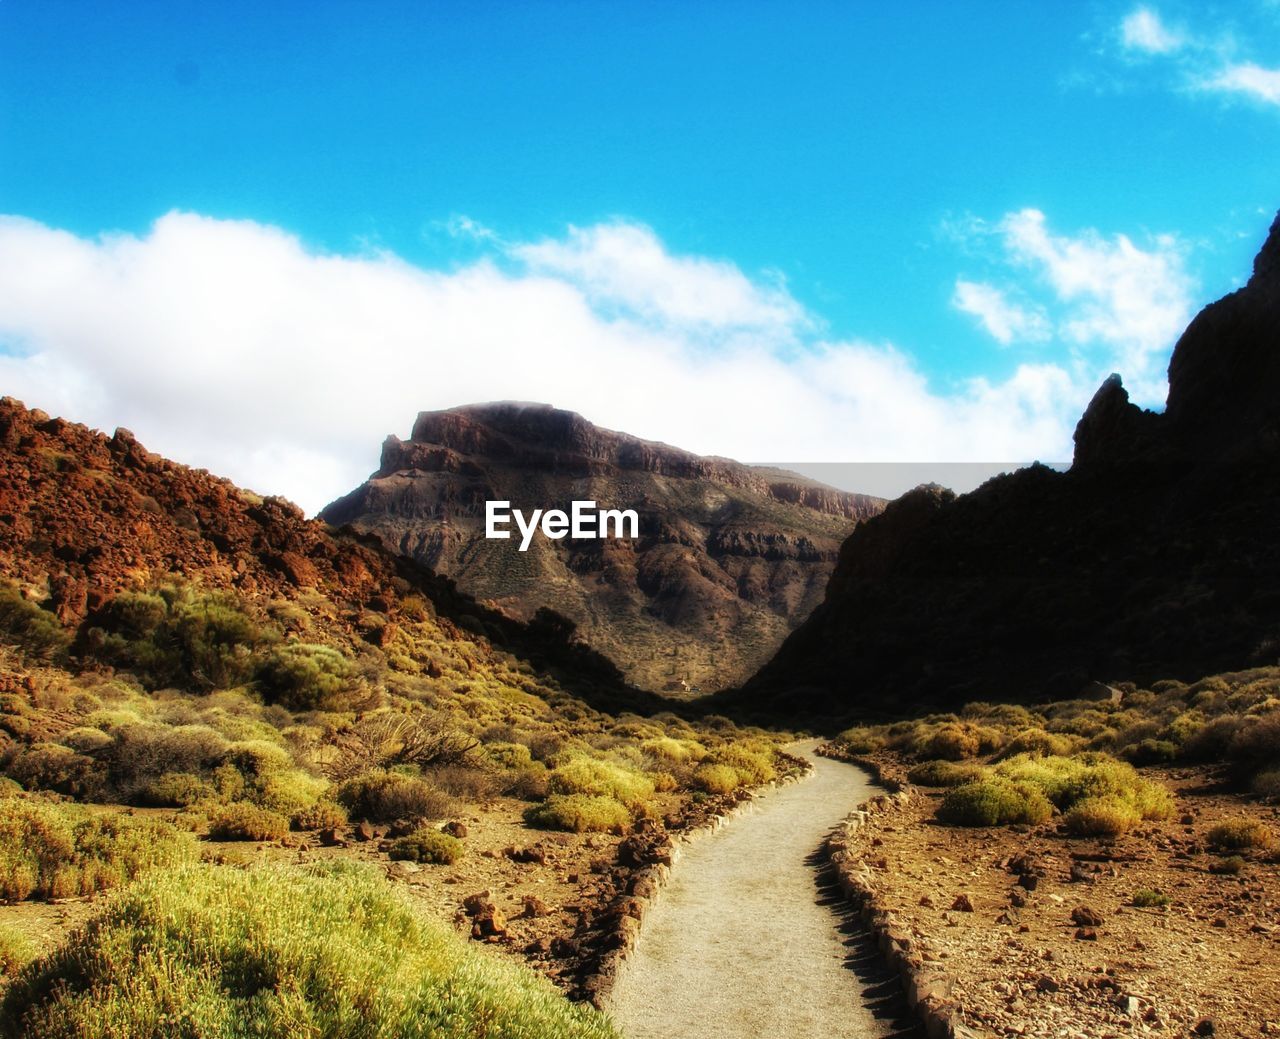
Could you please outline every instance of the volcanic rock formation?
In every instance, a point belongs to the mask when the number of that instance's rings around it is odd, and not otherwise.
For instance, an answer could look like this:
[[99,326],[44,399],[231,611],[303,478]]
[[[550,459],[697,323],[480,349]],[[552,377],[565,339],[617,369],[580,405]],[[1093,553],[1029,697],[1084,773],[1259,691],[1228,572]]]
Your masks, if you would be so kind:
[[854,531],[843,546],[825,600],[748,685],[747,702],[844,714],[1044,693],[1073,696],[1090,679],[1149,681],[1160,678],[1189,678],[1255,664],[1275,664],[1280,656],[1280,346],[1280,221],[1278,217],[1246,286],[1202,310],[1181,337],[1170,361],[1168,404],[1163,414],[1143,411],[1130,402],[1117,374],[1104,381],[1076,428],[1074,464],[1065,474],[1039,465],[992,480],[961,498],[937,486],[918,488]]
[[[882,500],[835,490],[795,474],[701,456],[597,427],[576,414],[545,405],[505,402],[420,414],[407,443],[392,435],[384,443],[380,468],[365,484],[321,512],[322,519],[375,534],[387,545],[455,579],[461,589],[525,620],[549,609],[576,625],[578,636],[613,660],[638,686],[678,693],[713,689],[740,681],[758,667],[819,601],[842,540],[857,523],[881,511]],[[640,514],[638,539],[534,539],[527,552],[519,552],[519,540],[485,539],[485,503],[489,500],[505,500],[527,513],[538,507],[567,509],[573,500],[595,500],[601,508],[634,509]]]

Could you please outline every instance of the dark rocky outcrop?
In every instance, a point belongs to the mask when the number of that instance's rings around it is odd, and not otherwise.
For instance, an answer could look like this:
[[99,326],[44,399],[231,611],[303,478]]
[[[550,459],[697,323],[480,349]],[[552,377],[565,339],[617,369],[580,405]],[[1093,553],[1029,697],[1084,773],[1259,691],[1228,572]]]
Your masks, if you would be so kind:
[[[882,500],[832,489],[792,473],[703,456],[600,428],[574,413],[538,404],[503,402],[420,414],[409,441],[387,438],[379,468],[363,486],[323,510],[322,519],[375,534],[384,544],[454,578],[463,590],[521,618],[533,619],[539,609],[555,611],[576,625],[577,636],[615,661],[634,683],[654,689],[714,688],[742,680],[761,664],[820,599],[843,539],[856,523],[880,512]],[[640,528],[637,540],[536,540],[523,554],[517,540],[487,540],[484,535],[486,500],[508,500],[517,509],[564,508],[574,499],[639,512]]]
[[1246,286],[1204,309],[1182,335],[1171,357],[1167,409],[1148,413],[1131,404],[1117,374],[1106,379],[1076,427],[1074,465],[1065,473],[1037,465],[993,480],[963,497],[932,486],[913,491],[855,530],[843,546],[824,601],[749,684],[743,699],[757,705],[843,715],[1009,696],[1074,695],[1091,679],[1147,681],[1169,677],[1189,678],[1257,663],[1275,663],[1280,654],[1280,387],[1280,219],[1276,221]]

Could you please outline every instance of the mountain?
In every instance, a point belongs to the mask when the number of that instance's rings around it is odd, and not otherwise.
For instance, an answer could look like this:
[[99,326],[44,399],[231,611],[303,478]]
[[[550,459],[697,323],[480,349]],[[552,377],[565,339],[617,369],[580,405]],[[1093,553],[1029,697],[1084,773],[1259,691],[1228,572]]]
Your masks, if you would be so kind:
[[1170,361],[1168,402],[1162,414],[1132,405],[1118,374],[1104,381],[1076,428],[1074,463],[1066,473],[1037,466],[994,479],[962,497],[936,486],[919,487],[855,530],[844,544],[824,601],[747,685],[744,702],[777,710],[804,707],[841,715],[1048,693],[1073,696],[1089,681],[1188,678],[1254,664],[1276,664],[1280,651],[1280,407],[1280,221],[1277,217],[1246,286],[1203,309],[1181,336]]
[[[503,402],[421,413],[407,443],[392,435],[384,442],[380,467],[365,484],[321,511],[323,520],[374,534],[387,546],[454,578],[462,590],[526,620],[550,609],[576,626],[577,636],[616,663],[634,685],[672,693],[739,683],[761,664],[819,601],[843,539],[857,524],[882,510],[881,499],[838,491],[792,473],[706,457],[597,427],[576,414],[540,404]],[[571,500],[595,500],[601,508],[634,509],[638,515],[638,538],[587,540],[535,538],[524,553],[519,541],[485,538],[485,502],[504,499],[527,514],[537,508],[568,509]]]
[[[290,631],[353,653],[392,658],[401,650],[404,628],[412,627],[425,645],[428,631],[438,657],[425,670],[486,678],[509,653],[541,669],[562,673],[578,695],[617,706],[657,705],[658,699],[626,689],[617,668],[584,646],[570,643],[553,624],[527,625],[474,602],[447,579],[355,532],[335,533],[281,497],[262,498],[210,473],[172,462],[146,450],[127,429],[109,436],[5,398],[0,399],[0,585],[47,609],[87,659],[102,655],[88,642],[120,594],[179,582],[212,594],[225,593],[268,613]],[[0,601],[0,623],[13,622],[12,608]]]

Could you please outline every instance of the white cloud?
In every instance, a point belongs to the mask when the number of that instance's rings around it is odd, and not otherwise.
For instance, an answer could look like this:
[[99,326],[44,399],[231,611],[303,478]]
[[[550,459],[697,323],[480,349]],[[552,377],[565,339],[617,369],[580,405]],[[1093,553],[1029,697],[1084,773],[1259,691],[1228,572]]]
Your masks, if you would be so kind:
[[1168,54],[1181,48],[1186,42],[1183,34],[1166,26],[1157,12],[1147,7],[1138,7],[1124,18],[1121,24],[1121,38],[1125,48],[1152,54]]
[[1009,300],[1005,292],[991,284],[957,279],[951,304],[963,312],[976,316],[988,333],[1000,343],[1007,346],[1015,342],[1043,342],[1049,335],[1048,322],[1038,309],[1024,307]]
[[1280,105],[1280,69],[1265,68],[1253,63],[1241,63],[1227,66],[1216,74],[1204,79],[1201,84],[1202,89],[1243,95],[1268,104]]
[[[824,339],[820,322],[779,285],[753,279],[727,261],[674,255],[646,228],[621,223],[571,230],[564,238],[502,247],[490,257],[450,271],[423,270],[387,253],[319,255],[279,228],[175,212],[160,218],[146,234],[82,238],[21,218],[0,218],[0,391],[105,430],[127,425],[152,449],[230,477],[245,486],[289,496],[311,512],[354,486],[376,466],[378,447],[387,432],[406,433],[418,411],[496,399],[542,400],[578,411],[600,424],[698,451],[754,460],[859,461],[985,461],[1068,458],[1074,420],[1110,363],[1022,365],[1008,378],[932,388],[910,356],[891,345]],[[1128,312],[1102,282],[1122,272],[1125,247],[1100,240],[1088,246],[1113,266],[1095,283],[1082,268],[1092,261],[1024,217],[1008,222],[1031,261],[1051,271],[1082,308]]]
[[535,272],[566,278],[580,287],[594,305],[616,308],[645,320],[701,327],[707,330],[756,330],[775,335],[788,335],[807,319],[802,307],[782,288],[760,286],[731,263],[698,257],[673,257],[650,229],[627,223],[612,223],[585,228],[570,227],[567,238],[515,246],[511,253]]
[[1081,356],[1099,358],[1123,373],[1134,397],[1149,405],[1162,404],[1167,388],[1164,373],[1168,352],[1191,316],[1193,282],[1186,269],[1184,248],[1170,235],[1155,236],[1144,249],[1123,234],[1107,237],[1092,229],[1074,236],[1051,233],[1044,213],[1031,208],[1007,214],[996,227],[1008,260],[1031,270],[1052,294],[1047,303],[1058,336],[1082,349]]
[[1272,38],[1274,25],[1272,13],[1259,9],[1244,14],[1248,29],[1194,30],[1170,27],[1153,8],[1142,6],[1133,10],[1120,22],[1119,35],[1124,54],[1162,59],[1161,66],[1167,69],[1176,88],[1189,94],[1214,94],[1244,98],[1268,105],[1280,106],[1280,67],[1260,63],[1248,57],[1251,41]]

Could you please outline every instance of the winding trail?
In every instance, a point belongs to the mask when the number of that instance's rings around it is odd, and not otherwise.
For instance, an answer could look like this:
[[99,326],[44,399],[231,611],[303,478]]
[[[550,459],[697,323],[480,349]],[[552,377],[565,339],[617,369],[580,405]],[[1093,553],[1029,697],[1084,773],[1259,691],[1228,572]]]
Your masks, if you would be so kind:
[[607,1009],[626,1039],[864,1039],[917,1034],[899,1018],[906,1013],[896,977],[884,970],[862,926],[845,911],[830,870],[824,871],[817,853],[826,835],[852,808],[876,792],[863,772],[848,764],[815,756],[816,741],[787,748],[814,763],[815,771],[804,781],[782,787],[758,799],[716,831],[685,845],[668,884],[646,916],[637,946],[620,971]]

